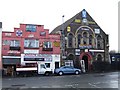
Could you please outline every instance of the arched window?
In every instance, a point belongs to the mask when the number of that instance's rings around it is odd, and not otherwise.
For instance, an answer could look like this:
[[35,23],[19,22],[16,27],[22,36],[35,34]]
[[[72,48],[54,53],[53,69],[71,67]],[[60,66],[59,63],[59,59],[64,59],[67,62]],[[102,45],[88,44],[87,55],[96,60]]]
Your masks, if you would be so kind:
[[87,44],[87,34],[88,36],[87,32],[84,32],[83,35],[83,44]]
[[97,48],[99,49],[103,49],[103,40],[101,36],[99,34],[97,37]]
[[93,38],[91,34],[89,37],[89,45],[92,45],[92,40]]
[[78,48],[81,43],[81,36],[82,35],[78,34],[77,38],[77,42]]
[[65,66],[74,66],[73,63],[74,59],[74,55],[73,54],[69,54],[69,56],[68,56],[66,61],[65,62]]
[[68,47],[73,47],[73,34],[69,33],[68,38]]

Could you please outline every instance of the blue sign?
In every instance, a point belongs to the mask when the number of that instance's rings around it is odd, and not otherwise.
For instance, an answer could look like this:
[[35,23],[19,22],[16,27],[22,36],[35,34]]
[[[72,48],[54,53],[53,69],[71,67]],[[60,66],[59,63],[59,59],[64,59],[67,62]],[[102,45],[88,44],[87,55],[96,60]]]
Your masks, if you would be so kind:
[[86,45],[88,46],[84,45],[84,46],[79,45],[79,48],[82,49],[88,49],[92,48],[92,45]]
[[82,12],[82,17],[85,18],[86,18],[86,10],[84,8]]

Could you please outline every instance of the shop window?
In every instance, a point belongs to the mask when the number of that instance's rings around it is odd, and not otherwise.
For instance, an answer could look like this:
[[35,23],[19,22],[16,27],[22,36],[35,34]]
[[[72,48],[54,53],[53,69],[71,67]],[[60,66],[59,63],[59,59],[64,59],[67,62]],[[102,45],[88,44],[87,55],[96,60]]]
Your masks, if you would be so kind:
[[39,40],[35,39],[37,40],[25,39],[24,42],[24,47],[31,48],[39,48]]
[[36,26],[34,25],[26,25],[26,31],[29,32],[36,32]]
[[3,40],[3,45],[10,45],[10,40]]
[[10,45],[12,47],[19,47],[20,45],[20,41],[18,40],[11,40]]

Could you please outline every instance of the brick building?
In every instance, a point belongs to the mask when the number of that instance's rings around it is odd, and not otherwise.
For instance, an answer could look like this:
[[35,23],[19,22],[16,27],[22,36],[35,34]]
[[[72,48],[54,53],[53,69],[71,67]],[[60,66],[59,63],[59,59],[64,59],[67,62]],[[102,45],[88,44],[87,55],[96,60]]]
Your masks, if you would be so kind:
[[35,65],[39,62],[42,61],[46,62],[45,63],[49,68],[52,67],[56,68],[60,66],[60,35],[49,34],[49,30],[48,29],[44,29],[44,27],[43,25],[29,24],[20,24],[20,27],[18,28],[14,28],[14,32],[3,31],[2,34],[2,57],[3,69],[6,70],[7,73],[11,75],[12,73],[16,71],[16,66],[19,65]]
[[83,60],[84,60],[85,70],[87,71],[91,69],[92,63],[92,62],[97,60],[102,61],[109,61],[109,38],[108,34],[105,33],[93,19],[84,8],[83,10],[68,20],[62,24],[56,27],[51,33],[51,34],[60,33],[61,35],[61,56],[62,64],[65,65],[72,65],[72,66],[80,68],[82,63],[80,62]]

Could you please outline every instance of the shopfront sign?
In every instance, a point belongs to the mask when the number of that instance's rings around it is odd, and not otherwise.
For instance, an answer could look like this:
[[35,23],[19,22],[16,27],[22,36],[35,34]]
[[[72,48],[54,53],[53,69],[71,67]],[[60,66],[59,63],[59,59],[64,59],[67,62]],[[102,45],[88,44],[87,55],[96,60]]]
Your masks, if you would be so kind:
[[39,50],[24,50],[24,53],[27,54],[38,54],[39,52]]
[[13,54],[20,54],[20,51],[13,51],[11,50],[6,53]]
[[44,54],[25,54],[24,59],[24,61],[52,61],[52,55]]

